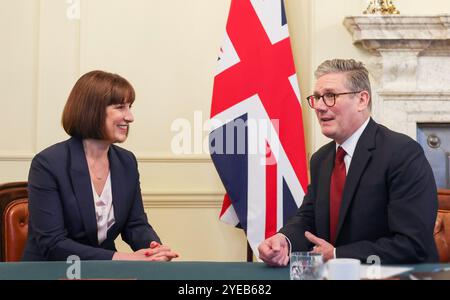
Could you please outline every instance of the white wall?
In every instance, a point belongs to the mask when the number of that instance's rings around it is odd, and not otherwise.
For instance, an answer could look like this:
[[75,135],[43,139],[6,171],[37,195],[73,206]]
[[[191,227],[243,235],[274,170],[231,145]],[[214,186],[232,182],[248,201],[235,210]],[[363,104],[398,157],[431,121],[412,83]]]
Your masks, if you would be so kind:
[[[246,241],[242,232],[219,222],[218,217],[224,190],[208,155],[200,153],[192,155],[174,155],[171,150],[171,125],[174,120],[181,118],[193,121],[195,111],[201,112],[204,120],[209,116],[213,79],[218,53],[223,37],[230,0],[81,0],[80,19],[73,19],[73,7],[64,0],[0,0],[0,88],[2,92],[1,113],[4,128],[0,150],[0,182],[26,180],[30,161],[33,155],[44,148],[67,137],[60,125],[60,116],[70,89],[81,74],[94,69],[100,69],[121,74],[134,85],[138,96],[134,106],[135,120],[128,140],[123,146],[135,152],[139,161],[144,202],[150,221],[165,242],[181,253],[183,260],[243,261],[246,255]],[[312,75],[315,67],[325,59],[337,57],[351,57],[367,61],[368,53],[355,47],[342,22],[345,16],[359,14],[366,8],[367,0],[285,0],[295,58],[303,97],[311,93],[314,82]],[[450,0],[430,0],[425,3],[419,0],[394,0],[402,14],[433,14],[450,13]],[[321,134],[314,117],[303,100],[308,151],[308,156],[327,141]]]

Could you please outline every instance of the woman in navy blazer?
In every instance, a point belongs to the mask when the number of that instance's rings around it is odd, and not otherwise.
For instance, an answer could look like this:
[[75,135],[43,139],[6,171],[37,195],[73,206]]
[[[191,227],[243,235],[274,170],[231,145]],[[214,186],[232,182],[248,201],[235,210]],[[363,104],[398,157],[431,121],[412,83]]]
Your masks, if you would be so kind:
[[[73,87],[65,106],[62,118],[63,127],[72,138],[49,147],[35,156],[31,164],[28,181],[29,197],[29,219],[28,238],[22,260],[32,261],[49,260],[67,260],[69,256],[76,255],[82,260],[149,260],[168,261],[179,256],[168,247],[162,244],[157,234],[148,222],[143,206],[136,158],[132,153],[113,144],[126,141],[129,130],[129,125],[134,119],[130,110],[135,97],[134,89],[127,80],[118,75],[100,71],[92,71],[82,76]],[[117,252],[114,241],[120,233],[126,243],[133,249],[133,253]]]

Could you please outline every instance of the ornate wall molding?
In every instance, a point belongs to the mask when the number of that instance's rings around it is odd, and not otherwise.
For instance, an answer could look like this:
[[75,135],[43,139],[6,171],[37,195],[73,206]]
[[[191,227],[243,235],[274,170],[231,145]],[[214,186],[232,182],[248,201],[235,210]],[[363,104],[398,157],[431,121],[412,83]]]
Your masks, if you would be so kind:
[[[153,155],[146,154],[148,155],[138,155],[137,158],[138,162],[147,163],[213,163],[209,155],[181,155],[163,154],[159,154]],[[31,161],[35,154],[31,152],[27,153],[19,154],[16,152],[0,152],[0,161]]]
[[27,153],[19,154],[15,152],[0,152],[0,162],[31,162],[31,161],[34,156],[34,154],[30,152],[31,153]]
[[223,191],[146,191],[142,193],[144,208],[221,208],[224,194]]
[[208,155],[185,155],[165,154],[137,154],[137,158],[138,162],[147,163],[212,163],[211,157]]
[[349,16],[344,19],[344,25],[352,35],[354,43],[364,43],[368,49],[372,49],[382,48],[409,49],[418,45],[429,45],[434,41],[450,40],[450,15],[442,14],[444,15],[422,16],[403,15],[387,16]]
[[372,88],[373,92],[374,114],[375,119],[395,130],[407,134],[413,138],[417,137],[417,123],[426,122],[450,122],[450,15],[418,16],[397,15],[395,16],[351,16],[345,18],[344,25],[352,35],[354,44],[365,49],[372,55],[366,64],[374,80]]
[[425,92],[419,91],[414,93],[401,91],[379,91],[378,94],[383,97],[384,101],[437,101],[441,101],[444,99],[450,99],[450,92]]
[[[354,44],[360,45],[376,56],[381,56],[382,71],[380,81],[382,90],[401,90],[410,91],[414,89],[427,89],[427,85],[420,84],[420,80],[427,77],[432,69],[427,68],[436,63],[436,57],[450,57],[450,15],[416,16],[397,15],[395,16],[351,16],[345,18],[344,25],[352,35]],[[442,74],[442,79],[450,79],[450,75]]]

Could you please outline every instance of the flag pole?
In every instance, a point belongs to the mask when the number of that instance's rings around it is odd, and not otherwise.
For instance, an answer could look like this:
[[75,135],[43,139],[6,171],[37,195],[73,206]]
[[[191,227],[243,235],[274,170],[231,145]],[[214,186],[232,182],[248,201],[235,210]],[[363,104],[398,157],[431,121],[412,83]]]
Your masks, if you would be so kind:
[[253,262],[253,251],[249,243],[248,242],[247,240],[247,262]]

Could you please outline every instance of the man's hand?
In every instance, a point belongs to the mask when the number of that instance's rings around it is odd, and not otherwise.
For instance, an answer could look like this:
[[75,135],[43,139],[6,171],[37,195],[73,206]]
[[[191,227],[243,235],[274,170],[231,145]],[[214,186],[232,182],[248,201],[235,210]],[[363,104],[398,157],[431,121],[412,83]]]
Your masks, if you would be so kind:
[[289,246],[287,240],[285,236],[279,233],[278,233],[273,236],[267,239],[260,244],[258,248],[259,252],[259,256],[261,260],[262,260],[266,263],[271,266],[286,266],[289,261]]
[[317,237],[311,233],[307,231],[305,233],[305,237],[311,242],[315,245],[312,252],[315,253],[319,253],[323,255],[323,258],[324,262],[334,258],[334,246],[329,243],[323,239]]

